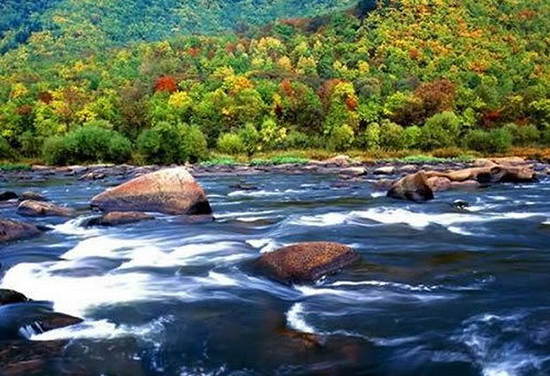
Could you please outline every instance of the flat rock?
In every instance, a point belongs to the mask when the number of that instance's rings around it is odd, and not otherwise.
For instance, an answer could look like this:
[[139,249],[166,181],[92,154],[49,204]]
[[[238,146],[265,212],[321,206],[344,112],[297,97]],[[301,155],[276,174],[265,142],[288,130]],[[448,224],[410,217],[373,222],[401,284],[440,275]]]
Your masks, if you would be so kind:
[[395,173],[396,172],[396,168],[393,166],[382,166],[384,167],[380,167],[374,170],[374,175],[391,175]]
[[40,320],[39,324],[41,331],[45,332],[56,329],[70,326],[78,324],[84,321],[83,319],[61,313],[55,312],[48,315]]
[[255,261],[255,265],[264,273],[268,276],[283,283],[290,283],[313,282],[321,277],[325,275],[334,273],[346,266],[360,259],[360,257],[351,247],[337,243],[325,242],[311,242],[307,243],[300,243],[282,248],[276,251],[269,253],[263,255]]
[[339,167],[348,167],[353,163],[353,159],[346,155],[339,155],[325,160],[321,162],[324,165],[333,165]]
[[32,191],[26,191],[21,194],[20,199],[22,201],[28,200],[41,201],[48,201],[48,200],[45,196],[40,193]]
[[367,170],[363,167],[347,167],[349,168],[342,169],[340,172],[340,174],[347,176],[362,176],[367,175]]
[[420,171],[414,174],[406,176],[393,183],[387,194],[388,197],[399,199],[404,199],[419,202],[427,201],[434,199],[433,191],[429,184],[426,173],[424,171]]
[[201,187],[184,167],[176,167],[145,174],[95,196],[91,201],[91,205],[103,211],[123,211],[156,212],[174,215],[190,214],[211,214],[212,210],[205,193]]
[[110,212],[100,217],[93,218],[86,222],[86,226],[114,226],[135,223],[140,222],[146,220],[154,219],[154,216],[150,215],[140,212]]
[[417,166],[413,165],[405,165],[401,167],[397,169],[397,172],[403,174],[403,173],[407,174],[411,174],[416,172],[420,169]]
[[17,209],[17,213],[24,216],[31,216],[35,217],[44,216],[54,216],[69,217],[74,215],[74,210],[70,209],[70,208],[58,206],[54,204],[40,201],[30,200],[25,200],[19,204]]
[[451,180],[445,177],[441,177],[435,176],[427,179],[428,184],[432,190],[434,192],[443,191],[447,190],[451,188],[452,184]]
[[0,243],[4,243],[29,238],[40,235],[42,232],[39,228],[32,224],[20,222],[8,219],[4,219],[0,218]]

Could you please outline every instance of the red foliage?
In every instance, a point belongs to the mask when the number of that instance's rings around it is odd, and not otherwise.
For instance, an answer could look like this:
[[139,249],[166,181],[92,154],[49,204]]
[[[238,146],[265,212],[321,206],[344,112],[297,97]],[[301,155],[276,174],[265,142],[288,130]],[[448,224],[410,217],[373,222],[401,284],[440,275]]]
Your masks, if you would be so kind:
[[276,116],[280,119],[283,115],[283,109],[281,105],[277,104],[276,103],[274,110]]
[[16,113],[21,116],[27,116],[31,114],[33,109],[32,106],[28,105],[22,105],[16,109]]
[[190,48],[189,47],[186,51],[187,54],[192,57],[197,57],[200,53],[201,52],[200,48],[194,47]]
[[288,97],[293,98],[295,95],[294,88],[293,90],[292,83],[287,79],[286,79],[281,82],[280,87],[281,89]]
[[452,82],[446,79],[442,79],[422,84],[416,89],[414,94],[422,101],[423,108],[429,113],[436,113],[452,109],[456,95],[456,85]]
[[486,127],[490,127],[497,123],[501,120],[502,115],[502,111],[500,110],[491,110],[483,115],[482,120],[483,125]]
[[330,101],[334,88],[339,84],[344,82],[346,82],[340,79],[330,79],[325,81],[319,90],[318,94],[325,108],[327,108],[330,103]]
[[418,60],[420,56],[420,53],[418,49],[414,48],[412,48],[409,52],[409,57],[413,60]]
[[48,92],[40,92],[38,95],[38,100],[39,100],[46,104],[50,104],[53,100],[53,96]]
[[154,90],[155,92],[166,91],[170,93],[175,93],[178,89],[176,80],[173,77],[169,76],[162,76],[156,79],[154,86]]

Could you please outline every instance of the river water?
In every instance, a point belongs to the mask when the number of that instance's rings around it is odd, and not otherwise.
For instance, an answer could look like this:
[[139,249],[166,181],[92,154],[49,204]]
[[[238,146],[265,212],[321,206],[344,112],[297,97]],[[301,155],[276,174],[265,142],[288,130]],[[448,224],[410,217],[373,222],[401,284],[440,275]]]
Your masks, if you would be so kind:
[[[64,349],[41,366],[43,374],[136,375],[466,375],[503,376],[550,374],[550,194],[550,181],[521,185],[498,185],[476,191],[439,193],[434,201],[422,204],[388,199],[371,188],[367,181],[342,181],[336,175],[267,173],[247,176],[206,176],[198,179],[208,193],[217,221],[189,224],[177,217],[161,216],[152,221],[114,228],[85,228],[80,225],[91,214],[86,211],[91,197],[104,189],[109,182],[58,181],[21,186],[4,184],[0,189],[33,189],[55,201],[83,210],[79,218],[68,220],[48,218],[37,222],[53,226],[53,230],[38,238],[1,246],[1,287],[15,289],[34,299],[53,302],[54,310],[84,318],[83,324],[43,333],[23,328],[18,332],[35,346],[63,339]],[[249,268],[246,262],[279,247],[302,241],[335,241],[351,245],[362,257],[362,261],[336,275],[322,279],[315,284],[287,286],[270,281]],[[325,346],[312,349],[280,329],[284,327],[320,335]],[[451,204],[460,198],[472,205],[462,211]],[[1,216],[17,217],[13,208],[0,209]],[[238,184],[256,186],[256,190],[239,190]]]

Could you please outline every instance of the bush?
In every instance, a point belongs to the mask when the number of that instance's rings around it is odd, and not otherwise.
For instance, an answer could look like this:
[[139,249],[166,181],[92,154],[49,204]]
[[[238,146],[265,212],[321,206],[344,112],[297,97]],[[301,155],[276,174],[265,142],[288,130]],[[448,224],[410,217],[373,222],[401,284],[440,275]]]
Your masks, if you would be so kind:
[[379,124],[377,123],[372,123],[367,126],[367,127],[364,134],[365,146],[369,149],[373,150],[374,149],[378,149],[380,146],[380,138],[381,128]]
[[477,130],[473,130],[468,133],[465,138],[464,143],[467,148],[476,151],[486,153],[502,153],[508,151],[512,144],[512,137],[506,129],[502,128],[489,131]]
[[408,149],[413,149],[418,147],[422,135],[422,131],[420,127],[416,126],[411,126],[404,129],[403,138],[404,147]]
[[206,159],[208,155],[206,138],[196,124],[191,126],[180,124],[175,125],[167,122],[160,122],[150,129],[143,132],[138,138],[137,143],[139,152],[144,158],[147,163],[162,164],[181,164],[189,161],[194,162]]
[[510,133],[512,140],[513,145],[518,146],[529,146],[535,144],[540,141],[541,135],[539,131],[536,126],[532,125],[524,126],[520,126],[516,124],[511,123],[504,126],[504,129]]
[[258,131],[255,126],[251,123],[247,123],[243,128],[238,131],[238,135],[242,141],[244,145],[245,152],[249,155],[255,154],[253,153],[258,150],[259,143],[260,139],[260,135]]
[[437,158],[449,159],[453,158],[457,158],[463,156],[464,154],[463,150],[457,147],[448,147],[450,148],[437,149],[432,152],[432,155]]
[[185,160],[194,163],[204,160],[208,158],[208,151],[206,138],[198,126],[194,125],[189,126],[183,126],[181,135],[182,139],[181,147],[183,152],[181,155]]
[[348,124],[344,124],[339,126],[334,127],[330,134],[328,142],[328,147],[333,150],[338,151],[345,151],[351,147],[355,139],[353,130]]
[[220,152],[226,154],[238,154],[243,153],[246,149],[245,145],[243,141],[238,134],[232,133],[226,133],[221,135],[218,139],[217,143],[217,147]]
[[404,140],[404,129],[399,125],[390,121],[384,121],[380,128],[380,146],[385,149],[394,150],[399,150],[403,149],[405,145]]
[[440,148],[455,146],[460,133],[460,119],[452,112],[444,112],[435,115],[428,119],[425,125],[422,127],[419,145],[422,149],[429,150]]
[[303,149],[311,146],[310,138],[306,134],[296,130],[292,130],[287,136],[286,140],[286,144],[288,148],[297,149]]
[[0,159],[11,159],[15,156],[15,152],[11,147],[7,141],[2,137],[0,137]]
[[102,162],[123,163],[131,158],[132,143],[118,132],[92,126],[84,126],[73,131],[62,137],[56,136],[48,138],[45,143],[43,149],[43,158],[47,163],[55,165],[62,165],[80,163],[95,163]]
[[21,153],[26,157],[34,157],[39,156],[43,146],[44,139],[36,135],[31,131],[27,131],[20,135],[19,141],[21,146]]

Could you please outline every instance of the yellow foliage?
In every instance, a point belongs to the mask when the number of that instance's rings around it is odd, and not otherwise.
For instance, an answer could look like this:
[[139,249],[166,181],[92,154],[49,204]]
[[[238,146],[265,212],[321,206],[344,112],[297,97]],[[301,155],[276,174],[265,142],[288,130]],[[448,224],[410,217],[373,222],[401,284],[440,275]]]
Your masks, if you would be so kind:
[[186,108],[192,105],[192,100],[188,94],[187,92],[176,92],[171,95],[168,101],[169,104],[174,107],[180,109]]
[[12,87],[10,95],[10,98],[15,99],[21,98],[21,97],[25,96],[28,92],[28,90],[24,84],[20,83],[15,83]]
[[292,64],[291,59],[286,56],[282,56],[277,62],[278,67],[284,70],[288,71],[292,71]]

